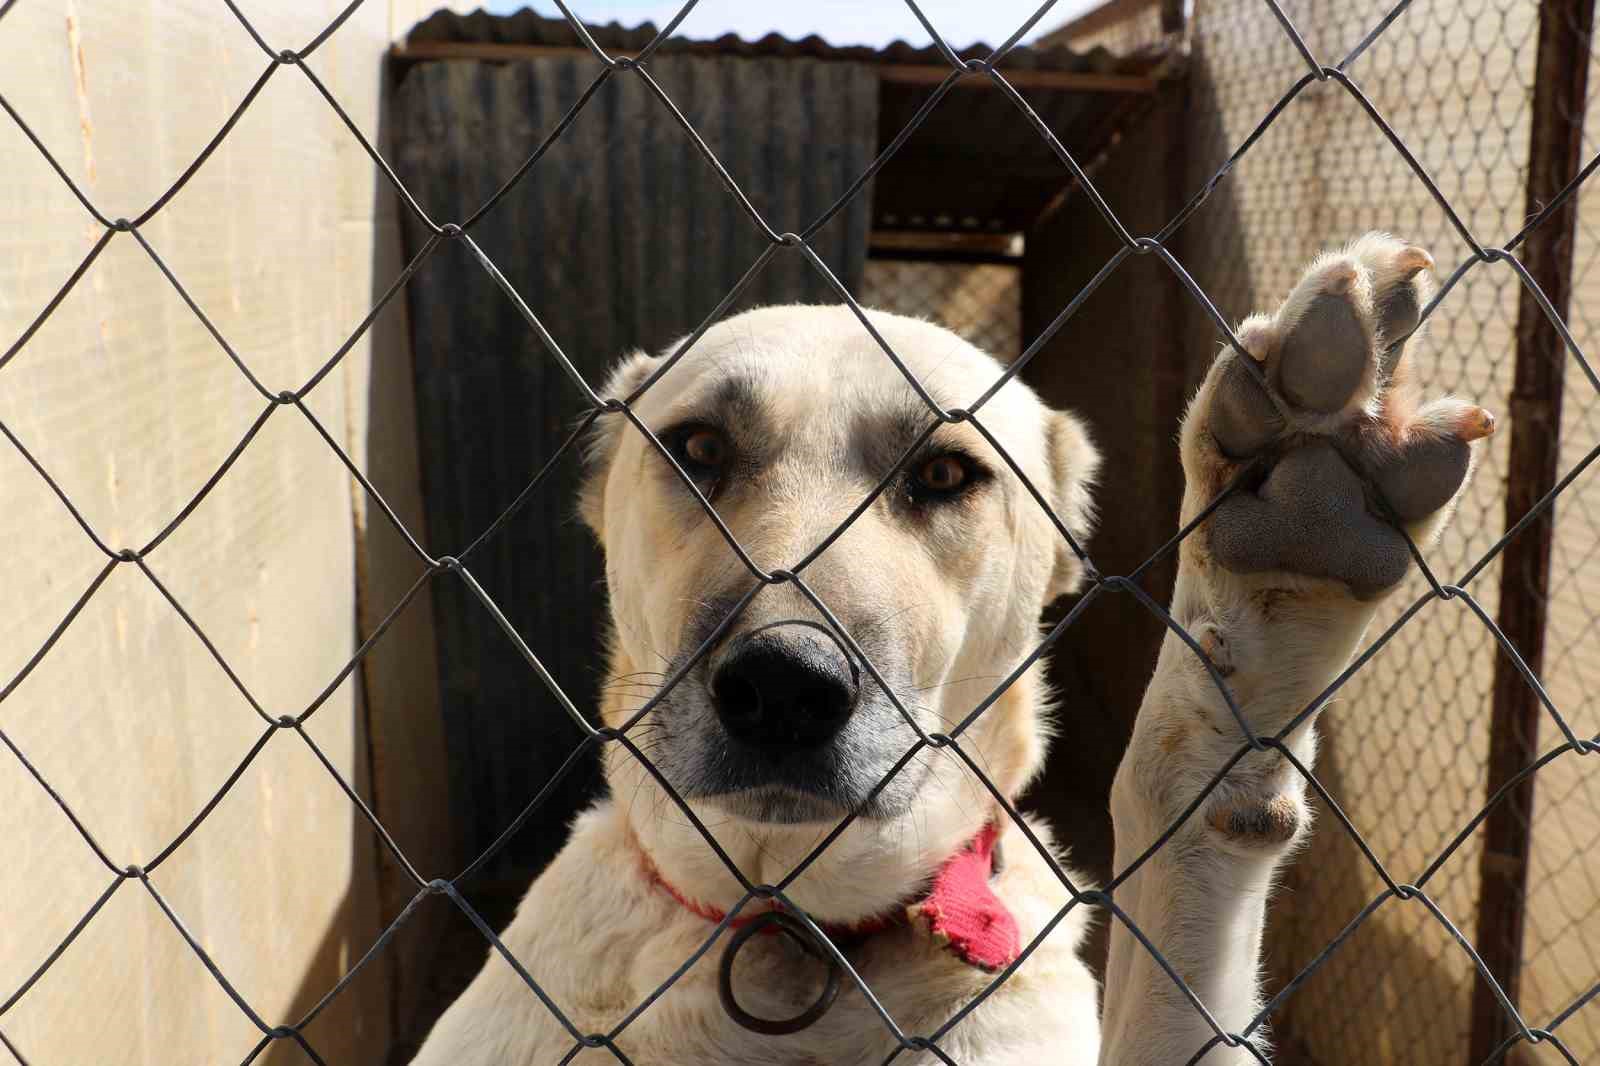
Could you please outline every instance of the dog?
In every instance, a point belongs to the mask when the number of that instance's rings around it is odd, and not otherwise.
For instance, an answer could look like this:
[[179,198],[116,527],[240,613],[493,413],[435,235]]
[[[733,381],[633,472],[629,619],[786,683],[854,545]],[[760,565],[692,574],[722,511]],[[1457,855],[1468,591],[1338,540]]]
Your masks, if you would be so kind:
[[[530,889],[501,940],[539,992],[498,952],[429,1033],[415,1066],[492,1066],[620,1060],[644,1064],[729,1066],[953,1062],[971,1066],[1236,1064],[1261,1060],[1216,1035],[1240,1033],[1259,1009],[1258,964],[1269,886],[1309,825],[1303,777],[1280,751],[1252,751],[1186,813],[1251,732],[1268,738],[1297,720],[1350,660],[1380,601],[1448,520],[1493,417],[1455,397],[1421,403],[1403,355],[1429,292],[1430,257],[1421,249],[1376,232],[1315,260],[1277,311],[1248,318],[1217,358],[1181,422],[1182,523],[1205,517],[1181,542],[1170,626],[1112,791],[1116,870],[1135,869],[1109,893],[1068,908],[1076,878],[1049,826],[1007,813],[1042,765],[1055,711],[1035,651],[1043,608],[1083,585],[1099,456],[1081,420],[1040,400],[1001,365],[948,330],[907,317],[824,306],[763,307],[717,323],[675,363],[639,352],[624,359],[606,385],[659,440],[659,447],[618,414],[596,421],[580,510],[604,549],[610,601],[610,673],[598,719],[624,736],[603,746],[609,795],[577,818],[566,846]],[[1103,992],[1078,954],[1092,912],[1110,912],[1110,952]],[[1310,723],[1286,733],[1284,749],[1306,768],[1315,760]],[[937,420],[929,404],[974,415]]]

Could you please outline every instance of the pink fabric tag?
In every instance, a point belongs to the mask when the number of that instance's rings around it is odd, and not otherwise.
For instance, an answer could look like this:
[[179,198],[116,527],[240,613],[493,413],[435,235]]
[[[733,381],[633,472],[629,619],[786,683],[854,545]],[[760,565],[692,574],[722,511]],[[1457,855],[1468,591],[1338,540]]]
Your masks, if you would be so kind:
[[991,823],[938,871],[929,896],[911,908],[913,914],[927,920],[933,935],[965,962],[989,971],[1001,970],[1015,961],[1021,950],[1020,931],[1015,918],[990,887],[998,827]]

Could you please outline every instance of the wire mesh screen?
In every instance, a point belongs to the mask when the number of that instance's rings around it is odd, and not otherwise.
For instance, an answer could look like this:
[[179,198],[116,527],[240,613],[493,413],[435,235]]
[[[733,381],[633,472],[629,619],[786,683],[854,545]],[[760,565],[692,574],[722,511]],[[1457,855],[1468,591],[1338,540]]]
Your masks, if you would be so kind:
[[[596,727],[472,575],[477,553],[601,419],[624,423],[672,466],[755,580],[719,633],[767,586],[788,584],[808,598],[917,734],[899,767],[927,749],[949,751],[986,782],[962,743],[968,727],[1100,597],[1133,596],[1174,630],[1182,629],[1127,576],[1103,572],[1051,515],[1092,578],[1085,594],[1007,679],[945,733],[923,730],[806,580],[806,568],[839,534],[779,570],[759,568],[631,405],[729,309],[765,266],[781,257],[808,265],[847,304],[928,407],[924,440],[942,423],[968,423],[994,443],[983,423],[986,400],[1035,356],[1045,338],[1026,339],[994,386],[958,409],[934,403],[809,243],[864,186],[897,142],[818,218],[765,218],[650,74],[650,60],[684,15],[635,56],[608,56],[563,7],[592,56],[592,85],[507,181],[537,180],[540,160],[607,80],[636,78],[661,105],[654,119],[687,138],[760,237],[761,250],[740,282],[633,396],[601,396],[473,236],[506,191],[469,205],[416,203],[308,60],[348,21],[358,0],[307,42],[270,41],[228,0],[217,17],[236,19],[252,39],[261,75],[208,144],[153,203],[111,206],[73,180],[19,109],[0,98],[7,115],[73,194],[94,242],[53,298],[27,314],[0,359],[0,374],[27,351],[75,285],[116,262],[153,267],[150,284],[170,287],[250,391],[253,413],[235,445],[163,527],[137,538],[91,520],[16,429],[0,426],[9,446],[75,525],[98,568],[0,691],[1,701],[48,661],[65,631],[110,581],[140,581],[192,634],[235,691],[255,739],[228,776],[174,837],[148,855],[114,852],[11,732],[0,733],[21,787],[48,797],[105,886],[0,1004],[0,1045],[20,1064],[36,1060],[5,1032],[9,1014],[32,997],[87,995],[48,980],[87,929],[98,932],[130,897],[144,895],[256,1037],[243,1062],[283,1047],[324,1062],[307,1031],[383,952],[420,905],[441,896],[469,920],[571,1037],[571,1056],[594,1049],[626,1063],[627,1029],[725,934],[739,911],[776,901],[793,914],[865,995],[872,990],[788,892],[856,813],[775,884],[752,883],[682,798],[673,800],[746,893],[667,982],[599,1031],[581,1030],[540,984],[540,959],[516,959],[457,887],[505,843],[505,835],[458,874],[414,866],[308,724],[430,582],[459,582],[585,737],[579,752],[620,746],[671,792],[631,733],[715,640],[716,634],[621,726]],[[1229,321],[1292,282],[1289,271],[1336,235],[1366,228],[1373,209],[1439,254],[1445,283],[1427,309],[1426,382],[1517,411],[1506,356],[1530,297],[1561,335],[1568,389],[1559,482],[1506,528],[1500,487],[1510,473],[1504,453],[1492,449],[1451,533],[1384,609],[1362,654],[1278,735],[1255,734],[1209,659],[1204,662],[1238,724],[1238,752],[1188,808],[1185,820],[1250,751],[1276,750],[1295,761],[1283,738],[1334,699],[1362,706],[1363,714],[1337,716],[1318,776],[1294,762],[1326,804],[1318,840],[1280,907],[1271,942],[1286,982],[1243,1028],[1225,1029],[1152,943],[1143,944],[1211,1031],[1189,1063],[1224,1045],[1265,1063],[1264,1027],[1282,1022],[1299,1048],[1343,1062],[1464,1061],[1472,987],[1489,987],[1506,1036],[1487,1061],[1527,1051],[1575,1064],[1595,1052],[1595,894],[1585,854],[1597,836],[1591,767],[1596,723],[1587,708],[1594,542],[1586,509],[1599,383],[1589,362],[1584,285],[1596,285],[1593,218],[1579,214],[1579,286],[1571,332],[1517,256],[1575,196],[1598,156],[1528,216],[1523,200],[1536,4],[1281,5],[1270,0],[1202,5],[1197,15],[1192,202],[1157,233],[1129,232],[1078,161],[1040,124],[1076,195],[1088,197],[1122,245],[1090,288],[1135,256],[1155,257],[1182,282],[1197,322],[1238,348]],[[262,380],[243,347],[231,346],[146,234],[262,95],[288,80],[331,114],[432,236],[351,332],[291,381]],[[501,519],[464,544],[424,545],[317,414],[318,394],[358,340],[431,254],[449,242],[466,249],[517,312],[588,411]],[[324,445],[417,559],[417,581],[332,677],[308,681],[306,698],[262,700],[151,561],[174,544],[205,497],[240,474],[287,422]],[[188,930],[185,901],[158,886],[155,870],[197,848],[197,835],[263,751],[287,746],[318,763],[409,879],[410,902],[295,1017],[263,1017],[224,959]],[[1533,534],[1558,513],[1546,678],[1513,677],[1539,695],[1544,713],[1517,777],[1539,777],[1520,995],[1510,996],[1471,943],[1483,864],[1476,833],[1498,807],[1485,794],[1485,706],[1497,658],[1516,655],[1495,619],[1497,564],[1513,536]],[[970,59],[950,49],[923,11],[906,2],[949,65],[914,124],[962,81],[985,81],[1028,114],[1026,97],[1006,80],[1006,54],[1051,11],[1048,3],[1022,26],[996,27],[1001,47]],[[972,1002],[928,1032],[911,1031],[878,1006],[891,1053],[952,1061],[939,1041],[1026,963],[1037,939]],[[1073,909],[1095,909],[1128,926],[1116,892],[1149,855],[1099,885],[1075,884],[1047,853]],[[1217,256],[1188,270],[1168,245],[1185,224],[1216,242]],[[572,759],[550,781],[534,783],[516,829],[559,784]],[[913,446],[839,528],[849,525],[915,455]],[[1039,846],[1004,794],[993,798],[1033,846]],[[1212,513],[1215,502],[1160,551],[1165,555]],[[18,2],[0,3],[0,34]]]
[[936,322],[1008,363],[1022,351],[1021,266],[1002,263],[969,263],[870,258],[864,272],[860,301],[866,305]]

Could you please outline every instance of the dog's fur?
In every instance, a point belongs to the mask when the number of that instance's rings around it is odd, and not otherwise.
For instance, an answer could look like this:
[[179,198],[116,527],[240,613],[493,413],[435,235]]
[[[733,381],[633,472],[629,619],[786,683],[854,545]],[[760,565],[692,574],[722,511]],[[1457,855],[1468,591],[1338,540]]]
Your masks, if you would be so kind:
[[[1189,1061],[1214,1032],[1128,928],[1135,923],[1226,1030],[1243,1029],[1257,1007],[1255,969],[1271,875],[1306,829],[1303,783],[1279,755],[1250,755],[1116,894],[1104,1013],[1078,951],[1090,908],[1059,914],[1069,895],[1052,866],[1002,814],[991,791],[953,750],[925,747],[876,792],[916,735],[834,626],[846,632],[924,732],[953,732],[1038,643],[1040,610],[1081,583],[1084,567],[1016,473],[1020,470],[1080,543],[1087,539],[1098,457],[1081,423],[1011,381],[978,411],[1009,463],[968,423],[939,425],[885,490],[821,554],[811,555],[933,421],[922,399],[847,308],[785,307],[748,312],[717,325],[632,403],[759,568],[797,570],[830,618],[792,580],[762,587],[730,626],[721,623],[756,583],[676,469],[621,417],[608,416],[593,443],[581,511],[605,549],[613,633],[601,721],[619,727],[705,644],[708,652],[628,735],[753,884],[780,883],[852,809],[861,813],[786,890],[814,921],[848,926],[905,907],[953,853],[998,818],[1004,858],[992,885],[1019,923],[1023,944],[1051,931],[995,993],[938,1041],[948,1060],[972,1066],[1037,1064],[1141,1066]],[[1252,458],[1265,472],[1184,543],[1171,616],[1196,638],[1254,730],[1266,735],[1284,726],[1350,659],[1381,593],[1395,584],[1394,530],[1374,514],[1398,514],[1421,545],[1435,535],[1467,474],[1469,441],[1490,428],[1485,413],[1453,399],[1417,409],[1391,339],[1415,324],[1426,254],[1377,234],[1317,262],[1283,307],[1240,328],[1260,375],[1225,350],[1192,405],[1181,436],[1187,522]],[[731,909],[745,893],[684,812],[621,742],[605,746],[609,796],[579,818],[565,849],[533,885],[502,939],[579,1034],[608,1033],[703,947],[714,925],[682,902]],[[1176,634],[1166,640],[1112,798],[1119,870],[1145,852],[1239,746],[1241,733],[1210,669]],[[852,986],[817,1024],[793,1036],[762,1036],[735,1025],[718,1003],[718,943],[622,1030],[617,1045],[641,1065],[880,1063],[897,1045],[866,996]],[[819,746],[754,750],[730,737],[723,672],[759,641],[771,654],[851,668],[849,717]],[[496,956],[434,1028],[416,1066],[515,1066],[560,1062],[578,1042],[503,959]],[[848,959],[905,1034],[930,1034],[989,985],[994,975],[960,960],[915,916],[847,946]],[[960,745],[999,795],[1014,800],[1040,767],[1050,729],[1049,694],[1037,666],[1024,672],[960,733]],[[875,312],[871,323],[933,399],[948,409],[972,405],[1000,373],[994,360],[936,325]],[[742,1004],[760,1017],[792,1017],[816,999],[824,970],[785,936],[748,941],[733,976]],[[636,353],[619,366],[603,394],[625,398],[659,371],[663,359]],[[920,479],[930,460],[959,454],[969,488],[932,496]],[[706,429],[722,442],[721,461],[703,468],[687,460],[684,440]],[[1339,461],[1396,490],[1377,505]],[[1308,765],[1315,749],[1309,726],[1290,734],[1289,748]],[[1203,1063],[1254,1062],[1247,1051],[1216,1047]],[[582,1049],[576,1062],[615,1060],[607,1049]]]

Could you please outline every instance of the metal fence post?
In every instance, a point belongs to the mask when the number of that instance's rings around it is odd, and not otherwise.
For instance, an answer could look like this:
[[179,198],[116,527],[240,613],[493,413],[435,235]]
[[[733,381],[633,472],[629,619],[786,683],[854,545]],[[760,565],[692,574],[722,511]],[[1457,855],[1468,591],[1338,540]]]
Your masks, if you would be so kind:
[[[1541,9],[1532,106],[1526,208],[1530,217],[1552,201],[1579,170],[1595,0],[1546,0]],[[1523,517],[1555,484],[1558,472],[1563,382],[1568,359],[1561,337],[1526,286],[1519,299],[1504,515],[1507,528]],[[1532,827],[1534,774],[1516,783],[1487,816],[1480,867],[1481,897],[1475,941],[1484,963],[1512,1004],[1518,1002]],[[1554,520],[1552,507],[1505,547],[1499,593],[1498,624],[1537,677],[1542,672]],[[1504,653],[1495,660],[1486,795],[1492,796],[1535,759],[1542,710],[1538,697]],[[1571,298],[1578,199],[1575,194],[1528,236],[1521,262],[1564,320]],[[1474,988],[1469,1063],[1484,1064],[1515,1028],[1489,982],[1480,975]]]

